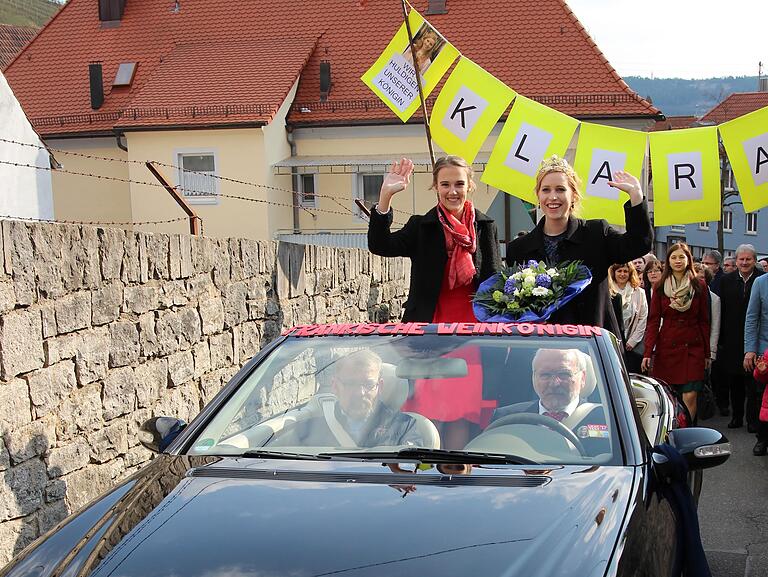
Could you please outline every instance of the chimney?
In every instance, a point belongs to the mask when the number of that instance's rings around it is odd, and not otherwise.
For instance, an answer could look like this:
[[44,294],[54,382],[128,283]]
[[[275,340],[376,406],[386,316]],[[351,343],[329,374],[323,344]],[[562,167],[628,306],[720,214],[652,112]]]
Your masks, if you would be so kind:
[[122,18],[124,12],[126,0],[99,0],[99,20],[102,22],[119,22]]
[[321,61],[320,66],[320,100],[324,102],[328,98],[331,88],[331,66],[329,61]]
[[768,77],[761,77],[759,78],[758,91],[761,92],[768,92]]
[[447,5],[447,0],[429,0],[428,7],[425,15],[434,15],[445,14],[448,12]]
[[90,92],[91,108],[97,110],[103,105],[104,97],[102,67],[101,63],[90,63],[89,68]]

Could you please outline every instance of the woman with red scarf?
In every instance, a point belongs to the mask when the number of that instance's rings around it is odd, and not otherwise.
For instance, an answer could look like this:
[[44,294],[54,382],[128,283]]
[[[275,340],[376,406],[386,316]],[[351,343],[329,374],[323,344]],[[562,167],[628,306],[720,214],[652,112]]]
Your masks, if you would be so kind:
[[475,186],[472,167],[460,157],[448,156],[437,160],[434,166],[432,187],[437,193],[437,205],[425,214],[412,216],[401,230],[391,233],[390,228],[393,219],[390,204],[393,196],[408,186],[413,170],[413,164],[408,158],[393,164],[382,185],[378,204],[372,210],[368,233],[368,248],[374,254],[390,257],[408,257],[412,263],[409,293],[403,317],[403,322],[476,322],[471,305],[471,297],[479,284],[497,272],[501,266],[498,248],[497,231],[494,221],[474,207],[470,199]]
[[[401,230],[391,233],[392,213],[390,203],[393,196],[408,187],[414,164],[406,158],[392,166],[382,185],[379,202],[372,211],[368,233],[369,248],[375,255],[407,257],[412,261],[410,287],[403,320],[413,322],[476,322],[471,303],[471,299],[479,283],[496,273],[501,266],[498,248],[497,231],[494,221],[474,207],[470,199],[475,186],[472,167],[460,157],[449,156],[440,159],[434,164],[432,188],[437,192],[437,205],[425,214],[412,216]],[[469,346],[453,351],[445,356],[462,358],[467,361],[468,375],[462,378],[417,380],[414,385],[414,393],[401,410],[417,412],[435,421],[448,448],[461,449],[471,436],[470,430],[487,425],[496,402],[482,400],[482,366],[478,347]]]

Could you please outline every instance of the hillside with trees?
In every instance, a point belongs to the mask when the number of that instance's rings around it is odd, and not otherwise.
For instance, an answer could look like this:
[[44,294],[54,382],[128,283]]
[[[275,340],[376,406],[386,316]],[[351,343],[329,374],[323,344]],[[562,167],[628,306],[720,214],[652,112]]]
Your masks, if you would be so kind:
[[650,97],[654,105],[662,111],[666,116],[703,115],[733,92],[752,92],[758,90],[758,80],[756,76],[746,77],[727,77],[704,79],[652,78],[628,76],[623,78],[631,88],[643,97]]
[[55,0],[2,0],[0,3],[0,23],[18,26],[33,27],[38,28],[45,24],[61,7],[65,2],[65,0],[53,1]]

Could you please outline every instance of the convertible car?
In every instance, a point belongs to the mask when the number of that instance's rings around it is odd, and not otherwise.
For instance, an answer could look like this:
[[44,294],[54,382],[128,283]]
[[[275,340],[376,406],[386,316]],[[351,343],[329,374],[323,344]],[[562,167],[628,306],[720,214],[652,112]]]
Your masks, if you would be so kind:
[[627,373],[613,335],[597,327],[497,323],[300,325],[287,331],[250,360],[189,425],[173,417],[155,416],[139,432],[145,445],[159,454],[142,470],[75,513],[21,552],[0,574],[6,577],[49,576],[201,577],[481,575],[485,576],[678,576],[689,553],[682,542],[696,516],[680,502],[698,490],[702,469],[723,463],[730,454],[728,441],[716,430],[691,427],[686,411],[663,383]]

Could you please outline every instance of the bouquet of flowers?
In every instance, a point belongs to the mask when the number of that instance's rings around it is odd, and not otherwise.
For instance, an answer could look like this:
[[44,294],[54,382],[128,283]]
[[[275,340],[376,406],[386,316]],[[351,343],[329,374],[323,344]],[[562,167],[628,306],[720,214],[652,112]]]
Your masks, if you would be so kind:
[[473,299],[473,307],[476,318],[482,322],[544,322],[556,311],[579,294],[590,284],[592,278],[590,270],[579,261],[564,262],[557,266],[549,266],[543,261],[530,260],[524,265],[498,273],[481,283]]

